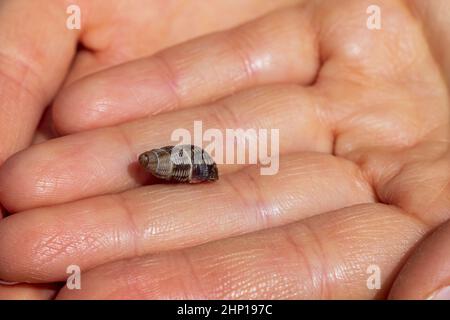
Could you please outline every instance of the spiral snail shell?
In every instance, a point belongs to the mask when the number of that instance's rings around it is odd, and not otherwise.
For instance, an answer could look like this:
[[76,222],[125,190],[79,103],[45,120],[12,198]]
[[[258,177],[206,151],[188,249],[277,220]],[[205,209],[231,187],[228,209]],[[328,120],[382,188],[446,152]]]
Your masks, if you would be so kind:
[[208,181],[214,181],[218,180],[218,169],[216,164],[209,154],[202,149],[194,145],[178,145],[176,146],[168,146],[152,150],[142,153],[139,157],[139,162],[142,167],[156,177],[163,180],[182,183],[196,183]]

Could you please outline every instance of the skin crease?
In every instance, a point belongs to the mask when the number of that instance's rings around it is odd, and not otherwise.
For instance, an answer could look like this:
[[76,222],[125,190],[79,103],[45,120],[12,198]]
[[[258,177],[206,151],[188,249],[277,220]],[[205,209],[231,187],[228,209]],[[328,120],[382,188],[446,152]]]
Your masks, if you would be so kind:
[[[60,290],[58,298],[360,298],[386,298],[393,283],[391,298],[426,298],[436,290],[450,284],[450,261],[438,258],[449,249],[445,223],[449,217],[449,119],[446,42],[436,37],[445,19],[431,19],[434,11],[447,18],[449,6],[442,1],[424,2],[382,1],[383,29],[371,32],[365,28],[367,1],[307,1],[305,5],[274,12],[231,31],[217,33],[174,46],[149,57],[95,73],[117,63],[140,58],[187,39],[235,25],[252,17],[210,27],[207,22],[191,35],[180,34],[156,47],[152,39],[131,40],[127,52],[108,48],[122,48],[123,44],[113,44],[115,32],[103,27],[101,18],[81,32],[81,40],[89,52],[81,51],[51,112],[55,123],[43,122],[42,129],[56,127],[59,133],[71,134],[33,147],[10,158],[0,170],[0,203],[16,214],[0,221],[0,279],[43,283],[64,280],[66,265],[75,261],[83,267],[83,291]],[[156,186],[140,187],[143,181],[131,167],[138,153],[159,145],[174,128],[187,127],[197,118],[214,128],[241,127],[280,128],[281,173],[272,177],[258,175],[255,167],[218,168],[225,174],[218,183],[197,188]],[[382,270],[382,290],[368,290],[366,268],[375,262]],[[45,79],[47,97],[43,96],[40,108],[56,93],[55,84],[62,76]],[[9,69],[2,68],[3,86],[13,93],[17,82],[8,81]],[[4,154],[27,143],[12,139]],[[134,90],[134,103],[119,90],[124,87]],[[49,298],[46,289],[36,288],[35,297]],[[105,117],[97,118],[98,108],[106,108]],[[201,210],[190,209],[191,203],[201,203]],[[119,5],[113,9],[125,17],[136,13],[121,13]],[[119,111],[122,105],[130,106],[126,115]],[[87,11],[88,17],[98,10],[95,6]],[[43,65],[53,57],[40,56]],[[141,29],[125,20],[125,27]],[[139,88],[148,81],[152,90]],[[22,80],[33,81],[24,71]],[[426,275],[437,274],[430,283]],[[28,127],[35,120],[21,124]]]

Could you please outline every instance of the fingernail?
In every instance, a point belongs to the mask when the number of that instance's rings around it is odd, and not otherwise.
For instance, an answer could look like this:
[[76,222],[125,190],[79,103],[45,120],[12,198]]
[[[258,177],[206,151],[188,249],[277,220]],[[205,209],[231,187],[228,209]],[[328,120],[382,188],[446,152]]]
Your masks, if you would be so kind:
[[431,300],[450,300],[450,286],[448,286],[435,291],[428,299]]

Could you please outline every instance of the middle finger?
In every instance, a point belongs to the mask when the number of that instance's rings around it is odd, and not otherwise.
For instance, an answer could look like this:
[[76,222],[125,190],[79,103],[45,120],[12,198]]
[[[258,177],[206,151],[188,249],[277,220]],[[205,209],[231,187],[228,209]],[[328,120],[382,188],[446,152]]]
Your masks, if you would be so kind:
[[[114,127],[99,129],[60,138],[34,146],[9,159],[0,170],[0,201],[9,211],[14,212],[72,201],[97,195],[119,192],[138,186],[145,182],[146,177],[136,163],[139,153],[173,143],[169,140],[174,129],[185,128],[194,136],[193,129],[194,120],[202,120],[203,130],[210,128],[218,129],[225,134],[225,129],[249,128],[256,129],[279,129],[280,154],[304,151],[324,152],[331,153],[333,146],[333,136],[331,127],[321,108],[323,104],[319,95],[315,94],[314,88],[304,88],[294,85],[280,85],[253,89],[223,100],[215,104],[177,111],[135,121]],[[221,174],[236,170],[238,166],[222,166],[218,167]]]

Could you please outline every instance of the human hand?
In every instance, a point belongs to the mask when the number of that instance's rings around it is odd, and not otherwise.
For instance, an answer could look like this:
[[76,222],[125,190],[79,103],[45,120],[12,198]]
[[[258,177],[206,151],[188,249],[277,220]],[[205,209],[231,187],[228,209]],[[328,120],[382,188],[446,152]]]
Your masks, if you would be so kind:
[[[233,26],[269,11],[298,1],[285,0],[276,2],[261,0],[251,0],[241,1],[239,6],[231,5],[230,1],[214,0],[206,2],[192,1],[175,2],[147,0],[130,1],[73,1],[69,4],[79,4],[81,11],[81,30],[67,30],[66,25],[68,2],[61,0],[38,1],[18,0],[2,0],[0,6],[0,89],[1,94],[0,107],[0,165],[12,154],[34,143],[39,143],[55,136],[51,108],[45,108],[53,99],[59,88],[93,72],[130,60],[153,53],[163,48],[209,32]],[[53,290],[48,290],[48,286],[30,286],[25,284],[5,287],[0,284],[0,298],[31,298],[48,297],[53,294]],[[79,50],[75,50],[80,43]]]
[[[163,298],[167,297],[216,298],[366,298],[386,296],[397,272],[415,245],[428,232],[448,219],[448,127],[447,88],[416,19],[402,2],[383,1],[383,26],[381,31],[370,31],[365,26],[367,1],[349,1],[342,3],[317,2],[278,12],[234,30],[191,41],[145,59],[100,72],[65,87],[55,105],[55,123],[59,132],[67,134],[108,125],[116,126],[74,134],[38,145],[10,159],[0,172],[0,201],[13,212],[25,211],[0,222],[0,277],[13,281],[47,282],[64,280],[66,266],[75,263],[85,269],[82,291],[62,290],[60,298]],[[261,176],[255,167],[220,166],[222,177],[218,183],[194,186],[179,185],[139,187],[145,181],[133,164],[140,152],[169,143],[170,133],[177,128],[191,128],[194,120],[202,120],[205,128],[280,128],[280,172],[274,176]],[[368,290],[366,269],[373,263],[383,271],[381,291]]]
[[148,55],[167,47],[207,33],[233,26],[277,8],[301,1],[297,0],[284,0],[275,2],[264,0],[249,0],[241,1],[239,6],[232,5],[229,1],[215,0],[206,2],[193,0],[188,1],[142,0],[129,1],[123,0],[108,1],[88,0],[71,1],[70,4],[77,4],[81,11],[81,30],[69,30],[66,26],[68,1],[62,0],[44,0],[40,1],[16,0],[3,0],[0,5],[0,90],[2,98],[0,102],[0,164],[14,153],[28,146],[33,139],[38,142],[53,136],[50,111],[36,135],[36,127],[40,120],[44,111],[54,98],[59,88],[93,72]]

